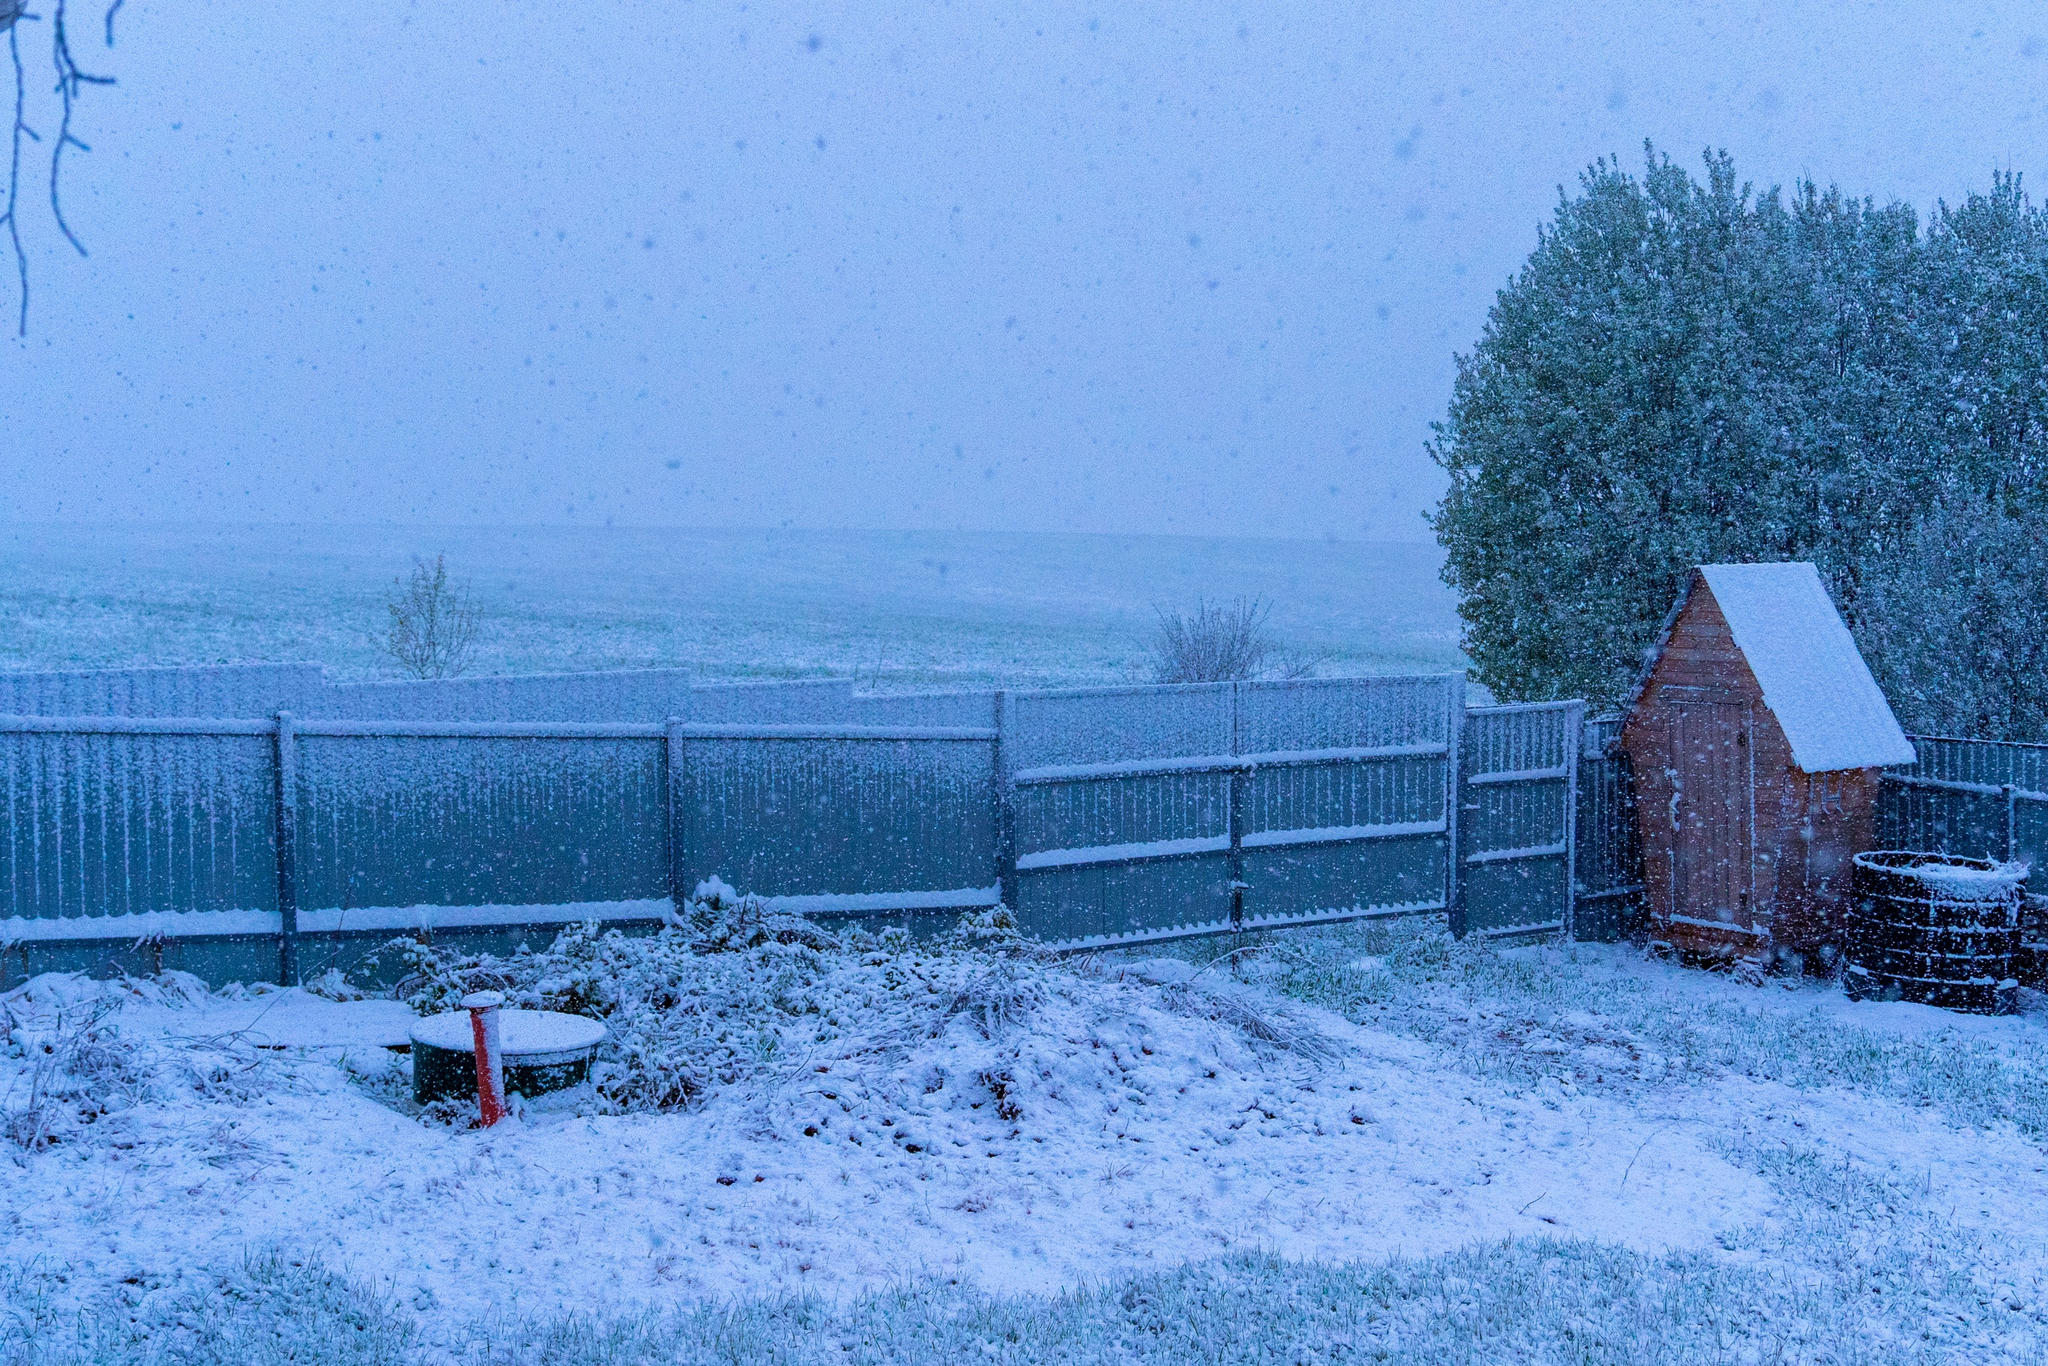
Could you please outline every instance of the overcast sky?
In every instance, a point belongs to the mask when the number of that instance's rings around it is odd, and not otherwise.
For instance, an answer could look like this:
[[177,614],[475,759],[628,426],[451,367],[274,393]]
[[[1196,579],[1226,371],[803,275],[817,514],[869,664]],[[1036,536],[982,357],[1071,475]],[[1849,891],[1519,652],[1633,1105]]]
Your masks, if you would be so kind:
[[[1921,207],[1985,186],[1994,167],[2047,175],[2048,18],[2038,3],[1206,3],[710,3],[259,5],[212,0],[128,0],[114,49],[86,59],[121,81],[86,98],[68,205],[92,258],[67,260],[41,207],[25,208],[35,292],[29,341],[0,349],[0,520],[360,520],[1067,530],[1415,539],[1441,484],[1422,447],[1495,292],[1526,255],[1562,184],[1603,152],[1639,166],[1646,136],[1697,168],[1703,145],[1726,146],[1759,183],[1811,176]],[[47,34],[23,25],[32,81],[45,84]]]

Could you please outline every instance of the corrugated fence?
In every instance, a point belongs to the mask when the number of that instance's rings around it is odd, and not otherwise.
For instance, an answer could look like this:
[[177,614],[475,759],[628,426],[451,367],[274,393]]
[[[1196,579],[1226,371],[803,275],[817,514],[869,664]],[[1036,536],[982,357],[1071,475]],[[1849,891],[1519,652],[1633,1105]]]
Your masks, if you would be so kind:
[[[429,929],[502,949],[564,922],[658,923],[700,880],[714,876],[794,910],[899,923],[1004,901],[1045,941],[1076,948],[1346,918],[1448,911],[1454,929],[1492,935],[1564,930],[1612,938],[1635,896],[1626,774],[1578,703],[1466,710],[1458,675],[1027,692],[857,696],[845,682],[678,689],[674,675],[646,670],[615,684],[598,675],[389,687],[349,716],[279,713],[267,719],[22,715],[1,716],[0,981],[51,968],[184,967],[216,980],[302,977],[400,930]],[[97,699],[138,709],[226,695],[169,679],[165,670],[138,684],[14,690],[13,699]],[[295,676],[284,670],[241,680],[265,698]]]

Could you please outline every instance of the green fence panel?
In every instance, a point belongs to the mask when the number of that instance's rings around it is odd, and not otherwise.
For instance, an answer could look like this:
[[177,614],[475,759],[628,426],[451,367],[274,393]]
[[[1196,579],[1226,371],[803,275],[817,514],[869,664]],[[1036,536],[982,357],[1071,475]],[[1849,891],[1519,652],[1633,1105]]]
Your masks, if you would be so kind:
[[1457,892],[1451,918],[1454,932],[1494,936],[1569,930],[1570,926],[1577,810],[1577,779],[1584,703],[1569,702],[1470,709],[1459,744]]
[[1104,945],[1226,930],[1232,926],[1234,867],[1231,850],[1229,767],[1235,726],[1234,684],[1037,691],[1006,694],[1001,711],[1004,796],[1008,806],[1010,877],[1018,918],[1026,931],[1062,947]]
[[[274,929],[276,894],[273,834],[275,792],[272,741],[260,723],[249,723],[240,733],[170,732],[145,728],[168,723],[138,722],[118,731],[110,721],[101,731],[0,729],[0,921],[105,920],[149,916],[240,915],[243,921],[222,921],[219,933]],[[31,926],[0,930],[0,938],[21,937]],[[179,921],[176,932],[195,932],[189,921]],[[62,719],[58,724],[83,726],[91,723]]]
[[563,733],[567,727],[463,726],[386,733],[310,721],[299,728],[297,773],[299,905],[324,928],[397,928],[365,910],[433,906],[565,907],[557,919],[578,919],[577,906],[658,899],[668,894],[664,739],[656,726],[636,735]]
[[743,891],[766,895],[788,909],[823,915],[856,915],[900,922],[914,912],[933,914],[992,904],[997,897],[995,732],[988,728],[774,728],[684,726],[675,732],[678,887],[684,891],[713,876]]
[[1251,928],[1445,909],[1449,850],[1449,763],[1463,702],[1461,678],[1433,677],[1300,681],[1240,684],[1238,738],[1241,773],[1242,921]]

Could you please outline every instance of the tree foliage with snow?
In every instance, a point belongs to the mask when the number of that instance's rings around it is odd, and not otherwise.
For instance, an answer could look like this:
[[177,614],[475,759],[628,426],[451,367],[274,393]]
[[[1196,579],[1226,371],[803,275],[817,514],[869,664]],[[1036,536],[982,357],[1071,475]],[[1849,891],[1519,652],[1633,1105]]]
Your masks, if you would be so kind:
[[1495,303],[1477,348],[1459,359],[1455,396],[1430,448],[1451,484],[1434,518],[1479,679],[1503,698],[1616,700],[1626,692],[1689,566],[1713,561],[1813,560],[1908,727],[2016,737],[2048,734],[2048,693],[2035,679],[2048,606],[2040,555],[2027,553],[2048,529],[2048,496],[2038,489],[2048,444],[2048,216],[2028,201],[2015,174],[1922,222],[1911,206],[1859,200],[1809,182],[1760,194],[1739,180],[1728,156],[1709,154],[1702,182],[1651,149],[1640,178],[1603,159],[1588,170]]

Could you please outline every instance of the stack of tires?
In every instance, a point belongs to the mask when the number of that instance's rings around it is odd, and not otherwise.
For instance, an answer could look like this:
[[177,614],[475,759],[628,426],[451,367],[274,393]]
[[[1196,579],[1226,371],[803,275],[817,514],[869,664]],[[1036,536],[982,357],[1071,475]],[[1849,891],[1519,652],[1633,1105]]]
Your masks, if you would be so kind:
[[1919,852],[1885,851],[1857,855],[1854,861],[1853,908],[1847,929],[1845,987],[1853,999],[1906,1000],[1984,1014],[2008,1014],[2017,1007],[2016,957],[2021,949],[2021,914],[2025,899],[2026,865]]

